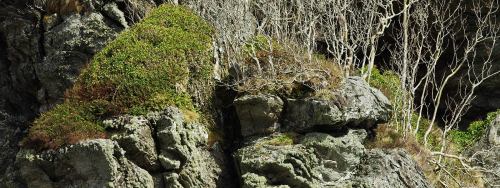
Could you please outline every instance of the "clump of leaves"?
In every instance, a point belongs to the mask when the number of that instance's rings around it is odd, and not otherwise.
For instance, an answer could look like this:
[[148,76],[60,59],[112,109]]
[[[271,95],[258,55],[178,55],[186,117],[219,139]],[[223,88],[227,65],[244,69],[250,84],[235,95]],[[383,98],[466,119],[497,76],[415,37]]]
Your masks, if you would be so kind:
[[237,90],[241,93],[269,93],[281,95],[286,97],[297,98],[313,97],[318,91],[327,90],[331,91],[339,86],[343,76],[339,66],[334,62],[319,54],[313,54],[310,58],[306,51],[289,43],[284,43],[263,35],[259,35],[247,42],[243,49],[244,62],[240,66],[240,78],[237,79]]
[[500,114],[500,110],[499,110],[495,112],[488,113],[486,119],[472,122],[467,129],[468,130],[454,130],[450,131],[449,137],[452,142],[458,146],[457,150],[462,151],[478,141],[484,135],[488,128],[495,119],[498,114]]
[[[115,115],[122,114],[143,115],[150,111],[162,110],[169,106],[176,106],[185,111],[198,111],[192,99],[197,97],[189,95],[194,92],[203,93],[210,93],[213,68],[212,57],[212,38],[213,30],[210,25],[185,7],[170,5],[162,5],[150,13],[146,19],[125,31],[95,56],[90,64],[83,70],[73,87],[66,92],[64,103],[45,113],[33,123],[28,135],[24,141],[24,145],[40,149],[52,149],[67,144],[71,144],[84,139],[99,138],[105,136],[105,131],[100,125],[100,120]],[[208,91],[200,91],[199,88],[203,88]]]
[[379,89],[384,95],[388,97],[388,99],[394,104],[398,103],[397,102],[397,97],[400,92],[401,94],[401,85],[399,76],[394,72],[389,70],[385,70],[382,74],[378,68],[374,67],[371,74],[370,80],[370,84],[371,86]]

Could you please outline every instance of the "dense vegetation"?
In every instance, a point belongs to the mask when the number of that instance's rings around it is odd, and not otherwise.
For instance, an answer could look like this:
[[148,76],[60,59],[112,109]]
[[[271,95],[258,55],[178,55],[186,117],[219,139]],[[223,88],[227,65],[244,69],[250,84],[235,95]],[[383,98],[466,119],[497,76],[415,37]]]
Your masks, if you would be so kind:
[[[150,111],[162,110],[168,106],[176,106],[183,110],[194,112],[199,111],[193,103],[192,94],[195,87],[209,84],[212,77],[212,38],[213,30],[211,26],[186,8],[172,5],[162,5],[150,13],[144,21],[125,31],[94,57],[89,66],[84,69],[72,88],[65,93],[65,102],[44,113],[35,121],[26,138],[23,142],[24,146],[40,149],[58,148],[63,145],[75,143],[83,139],[101,138],[106,136],[105,127],[99,122],[103,119],[122,114],[142,115]],[[205,90],[210,90],[211,86],[205,86]]]
[[478,120],[473,122],[468,126],[467,130],[453,130],[451,131],[449,136],[453,143],[454,143],[458,146],[457,150],[461,151],[471,146],[476,143],[479,139],[483,137],[488,128],[495,119],[498,114],[500,114],[500,109],[499,111],[488,113],[486,119],[482,120]]

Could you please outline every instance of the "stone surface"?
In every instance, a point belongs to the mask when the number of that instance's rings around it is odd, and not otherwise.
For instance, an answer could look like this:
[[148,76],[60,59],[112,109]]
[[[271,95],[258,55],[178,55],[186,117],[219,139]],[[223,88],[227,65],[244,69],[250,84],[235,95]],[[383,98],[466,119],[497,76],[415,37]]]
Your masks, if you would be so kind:
[[463,153],[467,156],[472,157],[472,165],[482,167],[491,171],[487,171],[483,173],[484,177],[483,178],[486,187],[490,187],[492,188],[500,186],[500,115],[497,115],[496,119],[493,121],[483,137],[476,143],[470,148]]
[[[175,187],[180,184],[184,187],[216,187],[218,178],[225,167],[220,166],[215,157],[207,150],[208,134],[205,126],[197,123],[189,123],[184,121],[183,115],[179,109],[171,107],[161,112],[157,112],[148,114],[147,118],[156,131],[156,135],[158,152],[158,158],[163,169],[171,172],[163,175],[166,187]],[[172,184],[168,184],[168,182],[176,182]]]
[[121,148],[123,148],[126,152],[125,154],[127,158],[142,168],[151,171],[158,170],[159,168],[158,153],[157,155],[156,147],[149,121],[145,118],[141,116],[122,116],[113,120],[109,120],[104,122],[106,126],[111,127],[117,130],[116,132],[111,135],[110,139],[117,141]]
[[246,95],[235,100],[234,103],[241,127],[241,132],[242,136],[261,135],[270,134],[276,131],[279,127],[279,119],[281,115],[283,108],[283,101],[277,96],[260,94],[262,95]]
[[305,135],[300,143],[304,146],[314,148],[322,160],[326,161],[331,161],[332,168],[339,172],[352,171],[359,164],[361,159],[365,154],[365,147],[363,146],[363,142],[366,138],[367,134],[365,130],[350,130],[347,135],[340,137],[334,137],[330,135],[322,133],[309,133]]
[[92,56],[101,49],[121,31],[141,19],[156,4],[150,0],[93,0],[77,1],[80,7],[70,4],[75,1],[54,0],[50,1],[40,0],[29,1],[25,0],[1,2],[0,11],[0,48],[3,53],[0,57],[0,97],[6,99],[9,107],[9,112],[32,118],[41,111],[45,111],[56,103],[60,102],[65,90],[71,86],[82,67],[89,62]]
[[[224,186],[229,187],[235,186],[230,180],[233,176],[227,174],[228,164],[222,151],[216,143],[211,147],[207,146],[208,138],[206,126],[193,122],[185,122],[183,113],[177,108],[172,107],[160,112],[152,112],[144,116],[122,116],[104,121],[104,125],[110,132],[110,139],[104,139],[85,141],[81,143],[64,147],[60,149],[40,152],[29,150],[23,150],[18,153],[16,163],[21,182],[29,187],[155,187],[159,188],[168,187],[204,187],[211,188]],[[14,187],[23,187],[15,185]]]
[[298,143],[287,145],[271,145],[264,139],[258,139],[241,148],[234,153],[235,160],[240,174],[243,187],[327,187],[331,188],[350,187],[431,187],[420,169],[407,153],[402,150],[366,150],[363,143],[368,134],[363,130],[350,130],[347,134],[337,137],[323,133],[309,133],[303,136],[297,136]]
[[[260,147],[249,146],[238,150],[234,156],[240,172],[243,176],[248,176],[252,173],[266,178],[268,182],[267,185],[286,185],[292,187],[319,187],[319,174],[312,169],[320,165],[320,161],[316,156],[313,149],[299,145],[273,146],[265,145]],[[243,182],[243,184],[255,184],[254,180],[246,178],[251,182]]]
[[62,187],[144,187],[153,187],[154,183],[152,177],[144,170],[140,168],[126,158],[122,149],[113,141],[100,139],[82,142],[82,143],[62,148],[56,151],[48,151],[37,154],[29,150],[23,150],[18,153],[16,164],[20,170],[19,171],[22,181],[29,187]]
[[44,105],[41,110],[43,111],[47,109],[61,98],[64,91],[72,85],[76,80],[83,66],[89,62],[91,57],[101,49],[111,40],[115,38],[118,33],[123,28],[112,25],[108,25],[106,18],[101,14],[96,12],[92,12],[86,15],[74,14],[64,17],[63,21],[48,31],[44,33],[43,47],[45,54],[43,62],[34,65],[35,69],[41,88],[38,92],[37,99]]
[[416,187],[421,188],[432,187],[428,182],[420,168],[407,152],[401,149],[387,150],[374,149],[367,152],[367,154],[363,159],[359,167],[354,183],[355,187],[374,187],[378,188],[395,187]]
[[364,81],[359,77],[351,77],[344,80],[340,89],[334,92],[335,100],[313,99],[315,98],[301,99],[287,99],[286,109],[284,113],[283,122],[285,129],[290,131],[307,132],[314,130],[328,131],[344,129],[350,127],[369,128],[376,124],[386,122],[389,120],[392,108],[389,101],[379,90],[372,88]]
[[24,122],[5,113],[0,111],[0,174],[0,187],[15,187],[20,183],[15,181],[16,175],[14,166],[12,165],[15,161],[15,156],[19,149],[18,146],[18,141],[23,135],[21,130],[26,126],[25,122]]

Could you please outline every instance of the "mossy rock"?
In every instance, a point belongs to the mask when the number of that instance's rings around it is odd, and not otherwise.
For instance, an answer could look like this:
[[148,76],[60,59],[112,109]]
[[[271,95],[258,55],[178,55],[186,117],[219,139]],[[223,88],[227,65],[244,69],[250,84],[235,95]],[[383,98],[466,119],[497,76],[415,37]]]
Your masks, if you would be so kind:
[[[143,115],[148,112],[162,110],[169,106],[175,106],[187,111],[200,111],[198,101],[208,100],[213,90],[212,81],[213,66],[212,55],[212,38],[214,30],[210,25],[185,7],[170,5],[162,5],[154,10],[141,22],[124,32],[95,56],[90,64],[83,70],[73,87],[66,92],[64,103],[43,114],[34,123],[27,137],[24,141],[24,145],[42,149],[55,148],[85,139],[104,137],[105,131],[99,122],[108,117],[121,114]],[[196,97],[190,94],[196,93]]]

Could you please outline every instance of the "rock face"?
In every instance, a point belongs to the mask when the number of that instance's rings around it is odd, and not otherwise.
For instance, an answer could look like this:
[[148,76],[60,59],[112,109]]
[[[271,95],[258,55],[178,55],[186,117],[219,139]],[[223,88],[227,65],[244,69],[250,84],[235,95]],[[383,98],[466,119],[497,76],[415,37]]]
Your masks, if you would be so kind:
[[30,118],[40,111],[44,111],[54,104],[60,101],[66,89],[71,86],[81,69],[95,53],[102,49],[106,43],[115,38],[118,33],[143,17],[156,4],[150,0],[74,1],[53,0],[49,1],[40,0],[30,1],[21,0],[15,2],[5,1],[0,8],[0,49],[4,52],[0,57],[0,97],[6,99],[9,111]]
[[208,134],[204,125],[197,123],[189,123],[184,120],[184,116],[179,109],[172,107],[160,112],[152,112],[145,116],[123,116],[103,122],[105,126],[112,132],[110,139],[92,140],[65,147],[55,151],[47,151],[40,153],[29,150],[23,150],[18,153],[16,162],[22,182],[29,187],[153,187],[161,188],[166,187],[215,187],[228,181],[222,174],[224,160],[220,150],[210,149],[207,145]]
[[15,161],[15,156],[18,151],[17,142],[22,136],[22,130],[25,123],[3,112],[0,112],[0,174],[0,187],[14,187],[19,183],[14,180],[16,176],[14,172],[15,170],[12,165]]
[[39,154],[35,154],[31,151],[24,150],[19,152],[17,158],[17,164],[19,167],[22,178],[28,187],[127,187],[154,187],[153,177],[146,171],[140,168],[125,158],[124,151],[115,142],[108,140],[92,140],[60,149],[57,151],[50,151]]
[[484,136],[472,147],[466,151],[465,150],[465,155],[472,157],[472,164],[481,167],[492,170],[488,172],[484,172],[484,179],[486,187],[498,187],[500,184],[500,115],[497,115],[496,119],[494,120]]
[[399,150],[382,151],[377,149],[371,150],[366,150],[362,143],[368,134],[363,130],[350,130],[346,136],[336,137],[323,133],[310,133],[299,138],[299,143],[290,145],[268,145],[258,142],[240,149],[234,154],[242,181],[243,187],[431,187],[417,165],[406,152]]
[[283,108],[283,102],[278,96],[270,95],[264,95],[246,95],[235,100],[234,103],[241,127],[241,132],[242,136],[249,136],[259,134],[270,134],[278,130],[279,126],[279,119],[281,115]]
[[386,122],[390,119],[391,107],[389,100],[378,90],[370,87],[362,78],[356,77],[346,78],[339,90],[334,93],[336,100],[308,99],[288,99],[283,122],[287,130],[303,132],[314,130],[337,130],[344,129],[348,127],[356,127],[369,128],[378,123]]
[[145,118],[141,116],[123,116],[113,120],[104,121],[108,127],[111,127],[119,130],[111,136],[111,140],[117,141],[120,146],[126,151],[125,155],[131,160],[139,166],[144,169],[151,171],[157,170],[159,166],[155,142],[152,134],[151,125],[149,125],[149,121]]
[[223,168],[219,166],[210,152],[205,149],[207,146],[208,134],[203,125],[195,123],[188,123],[184,122],[183,115],[177,108],[170,108],[160,113],[152,113],[148,115],[148,118],[155,128],[158,148],[158,158],[162,167],[167,171],[171,171],[162,174],[165,187],[215,187],[217,178]]
[[[0,53],[0,104],[0,111],[8,113],[19,119],[32,119],[40,112],[46,110],[61,100],[65,90],[72,85],[80,71],[95,53],[100,50],[122,30],[142,18],[156,4],[149,0],[113,0],[109,1],[97,0],[88,1],[38,0],[31,1],[25,0],[11,1],[0,1]],[[9,146],[13,151],[17,151],[18,135],[28,126],[23,124],[13,128],[0,125],[0,132],[5,131],[5,135],[1,135],[0,146]],[[11,176],[4,174],[4,168],[12,169],[11,162],[15,155],[5,151],[5,155],[0,155],[0,161],[7,162],[0,171],[2,181]]]
[[360,187],[417,187],[421,188],[432,187],[426,179],[422,171],[408,153],[402,149],[388,150],[373,149],[373,150],[367,152],[367,155],[363,158],[358,171],[355,186]]

